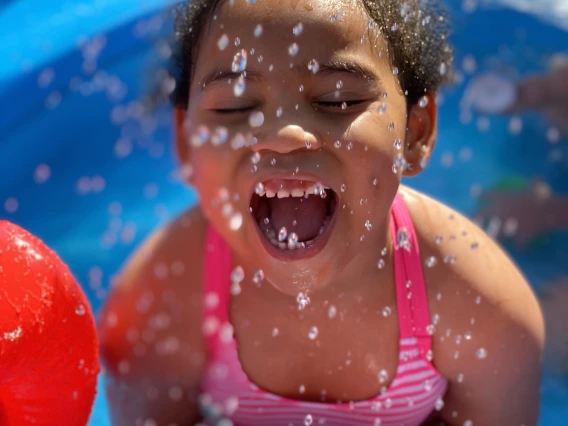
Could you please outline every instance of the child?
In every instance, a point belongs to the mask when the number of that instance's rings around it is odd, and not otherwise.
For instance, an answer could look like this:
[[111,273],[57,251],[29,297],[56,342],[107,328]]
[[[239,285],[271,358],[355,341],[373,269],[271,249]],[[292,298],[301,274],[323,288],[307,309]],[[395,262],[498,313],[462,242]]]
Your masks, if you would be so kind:
[[124,268],[102,313],[100,327],[113,425],[189,425],[198,422],[220,425],[417,425],[533,426],[537,424],[543,323],[538,304],[522,275],[502,251],[469,220],[427,196],[400,185],[401,177],[420,173],[437,139],[435,94],[448,71],[452,53],[446,42],[445,20],[429,1],[238,0],[194,1],[180,12],[177,28],[181,69],[174,94],[178,153],[189,182],[197,188],[201,203],[150,237]]

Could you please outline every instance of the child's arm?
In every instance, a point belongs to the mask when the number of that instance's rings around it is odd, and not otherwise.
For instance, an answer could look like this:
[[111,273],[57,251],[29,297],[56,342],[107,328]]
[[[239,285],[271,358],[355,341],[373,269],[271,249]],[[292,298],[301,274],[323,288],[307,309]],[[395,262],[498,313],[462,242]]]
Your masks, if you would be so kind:
[[201,269],[202,261],[201,228],[197,222],[187,229],[175,223],[151,237],[129,262],[117,281],[104,307],[99,323],[102,359],[106,368],[106,389],[113,426],[133,426],[150,424],[187,426],[195,424],[199,419],[197,404],[202,367],[205,361],[205,353],[201,330]]
[[[447,207],[425,197],[417,197],[418,202],[409,202],[418,233],[423,263],[428,256],[436,256],[438,264],[431,268],[425,267],[424,272],[428,289],[430,314],[435,324],[434,341],[434,365],[451,383],[444,399],[444,407],[440,413],[441,419],[450,425],[462,425],[483,426],[537,426],[541,362],[544,343],[544,325],[538,302],[519,270],[496,244],[470,221]],[[436,244],[438,233],[444,239]]]

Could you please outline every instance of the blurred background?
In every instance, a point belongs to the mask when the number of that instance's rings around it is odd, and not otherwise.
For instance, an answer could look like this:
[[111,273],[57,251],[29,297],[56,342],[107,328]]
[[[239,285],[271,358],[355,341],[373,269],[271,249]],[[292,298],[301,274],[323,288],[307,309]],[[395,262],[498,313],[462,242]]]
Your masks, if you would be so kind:
[[[166,13],[174,0],[0,0],[0,219],[10,220],[39,236],[69,264],[97,313],[123,261],[151,231],[197,201],[196,194],[181,183],[172,146],[171,111],[168,107],[148,109],[146,100],[150,86],[169,84],[159,64],[172,54],[167,42],[171,32],[171,16]],[[568,409],[568,0],[446,0],[453,22],[453,43],[456,49],[456,81],[439,95],[440,120],[439,139],[427,171],[407,183],[472,217],[502,244],[523,270],[540,298],[547,321],[548,343],[542,390],[541,426],[567,425]],[[90,426],[109,426],[101,384]]]

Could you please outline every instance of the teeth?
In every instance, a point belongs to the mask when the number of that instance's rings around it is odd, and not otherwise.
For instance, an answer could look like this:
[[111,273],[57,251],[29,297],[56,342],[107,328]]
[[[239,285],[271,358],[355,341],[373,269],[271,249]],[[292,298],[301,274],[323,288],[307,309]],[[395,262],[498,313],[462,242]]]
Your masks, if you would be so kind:
[[278,246],[278,241],[276,239],[272,238],[270,238],[270,242],[275,246]]
[[[259,225],[263,230],[266,237],[273,245],[283,250],[287,250],[304,249],[311,246],[315,243],[315,238],[307,241],[294,243],[287,238],[283,241],[278,241],[278,236],[276,230],[272,228],[272,223],[265,224],[263,220],[259,221]],[[324,222],[319,231],[319,235],[323,234],[331,219],[330,215],[325,217]]]
[[[305,185],[299,185],[302,187],[295,188],[291,190],[283,189],[282,188],[275,190],[264,187],[262,191],[257,193],[260,196],[265,196],[269,198],[272,198],[276,196],[279,198],[285,198],[290,196],[299,198],[304,197],[315,194],[315,183],[304,188]],[[323,186],[324,191],[330,188]],[[322,194],[324,198],[325,198],[325,194]]]

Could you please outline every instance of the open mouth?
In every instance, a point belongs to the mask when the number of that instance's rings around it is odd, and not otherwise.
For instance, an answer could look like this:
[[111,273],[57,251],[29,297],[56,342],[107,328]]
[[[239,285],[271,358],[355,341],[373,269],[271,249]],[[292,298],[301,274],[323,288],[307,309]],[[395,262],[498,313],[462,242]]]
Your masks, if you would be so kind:
[[325,245],[326,237],[334,221],[338,204],[338,197],[332,189],[320,183],[305,180],[293,179],[273,179],[257,184],[250,203],[250,210],[257,224],[265,246],[271,246],[284,254],[294,251],[296,257],[311,256]]

